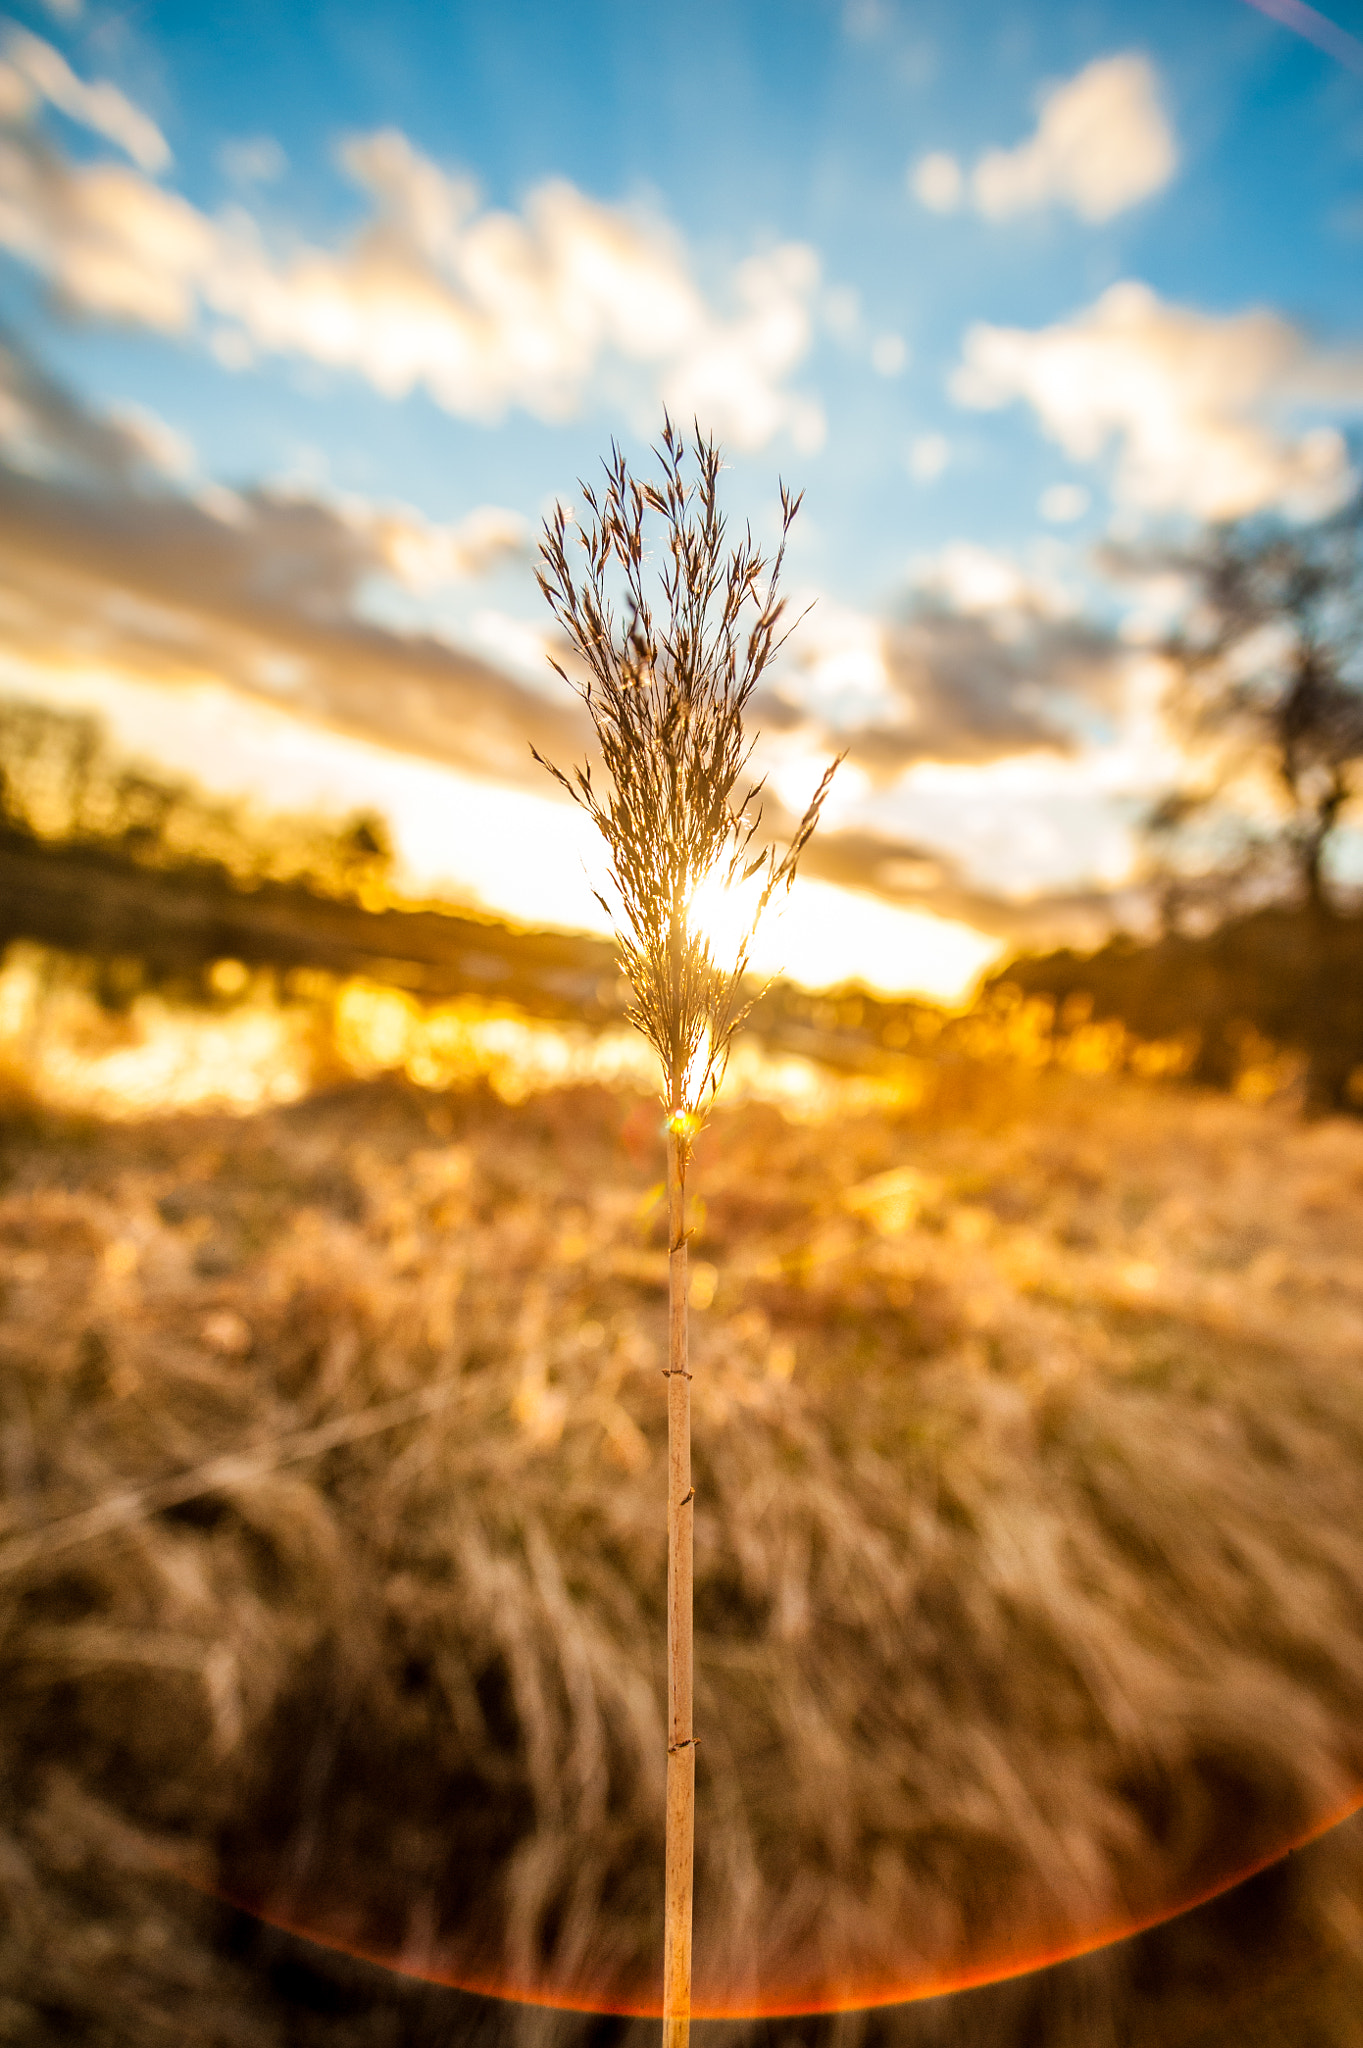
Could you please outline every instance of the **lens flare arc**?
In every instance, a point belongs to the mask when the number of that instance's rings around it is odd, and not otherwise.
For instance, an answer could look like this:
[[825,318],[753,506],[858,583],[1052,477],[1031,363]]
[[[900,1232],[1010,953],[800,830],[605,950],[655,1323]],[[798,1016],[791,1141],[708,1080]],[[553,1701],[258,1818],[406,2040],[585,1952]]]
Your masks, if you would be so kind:
[[[974,1965],[923,1978],[894,1982],[847,1984],[834,1990],[787,1987],[759,2001],[735,2003],[718,1998],[700,1981],[693,1999],[692,2017],[710,2021],[749,2021],[846,2012],[913,2003],[982,1988],[1067,1963],[1148,1932],[1205,1906],[1318,1840],[1363,1810],[1362,1788],[1338,1808],[1297,1837],[1172,1906],[1052,1945],[994,1955]],[[652,2019],[662,2016],[658,1997],[519,1983],[505,1977],[432,1965],[420,1967],[213,1886],[175,1865],[168,1872],[193,1887],[289,1936],[390,1972],[470,1995],[576,2013]]]

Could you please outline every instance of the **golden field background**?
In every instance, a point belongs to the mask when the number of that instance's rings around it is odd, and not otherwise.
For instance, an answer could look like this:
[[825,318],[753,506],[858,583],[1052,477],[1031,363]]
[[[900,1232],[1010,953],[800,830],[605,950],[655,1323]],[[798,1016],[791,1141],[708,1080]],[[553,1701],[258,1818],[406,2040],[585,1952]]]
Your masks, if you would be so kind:
[[[10,1072],[0,1197],[5,1495],[0,1541],[0,1736],[12,1798],[0,1845],[0,2040],[221,2043],[614,2040],[648,2024],[484,2002],[403,1981],[266,1928],[228,1901],[428,1976],[604,2006],[647,2002],[657,1975],[661,1814],[663,1292],[658,1111],[645,1092],[538,1072],[519,1090],[477,1064],[424,1089],[399,1074],[347,1079],[248,1113],[81,1115],[44,1106]],[[997,1030],[983,1057],[921,1062],[898,1099],[862,1079],[724,1105],[698,1147],[694,1294],[700,1758],[697,2005],[739,2013],[899,1998],[1088,1942],[1191,1901],[1347,1809],[1363,1777],[1356,1708],[1363,1668],[1362,1128],[1102,1070],[1090,1037],[1060,1066],[1004,1053]],[[1357,2040],[1363,1931],[1356,1822],[1182,1922],[1014,1984],[818,2020],[732,2019],[715,2039],[1092,2044]]]

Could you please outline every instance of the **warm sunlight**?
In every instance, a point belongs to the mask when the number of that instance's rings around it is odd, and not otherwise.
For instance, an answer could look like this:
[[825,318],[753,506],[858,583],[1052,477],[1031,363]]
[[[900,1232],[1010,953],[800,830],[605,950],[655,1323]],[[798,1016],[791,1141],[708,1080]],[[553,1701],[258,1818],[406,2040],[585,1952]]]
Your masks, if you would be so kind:
[[1003,941],[961,922],[894,904],[812,878],[797,876],[782,915],[760,929],[752,953],[753,970],[762,975],[785,974],[809,987],[830,987],[854,980],[877,992],[918,994],[950,1005],[963,999],[978,976],[1004,951]]
[[[413,757],[203,681],[175,692],[91,666],[56,669],[11,659],[0,670],[9,685],[64,709],[97,709],[120,744],[223,792],[248,791],[262,807],[311,806],[337,814],[373,806],[389,819],[399,860],[398,885],[417,897],[445,896],[524,923],[606,933],[610,926],[594,891],[609,895],[600,840],[579,810],[532,787],[516,788]],[[815,989],[855,979],[878,991],[916,993],[951,1003],[961,1000],[977,975],[1002,951],[1001,942],[961,922],[798,875],[789,896],[779,891],[762,922],[751,957],[755,973],[785,974]],[[721,874],[704,880],[693,897],[693,912],[721,959],[730,955],[750,925],[759,881],[726,888]]]
[[[1363,667],[1363,0],[708,0],[708,4],[6,0],[0,18],[0,2014],[3,2044],[198,2048],[713,2048],[1168,2048],[1363,2047]],[[746,810],[764,873],[712,868]],[[685,971],[656,940],[686,898]]]
[[[979,975],[1004,951],[1002,941],[964,924],[799,875],[789,891],[777,891],[758,926],[749,954],[753,971],[763,977],[784,975],[816,989],[855,981],[878,993],[912,993],[950,1004],[962,1000]],[[762,885],[761,875],[727,885],[722,867],[703,879],[692,896],[691,914],[697,929],[706,936],[719,965],[733,960],[752,928]]]
[[[716,966],[726,970],[738,960],[752,933],[758,916],[765,877],[761,871],[745,879],[741,871],[730,881],[728,859],[721,859],[701,878],[692,892],[688,906],[689,926],[707,941]],[[785,906],[785,890],[775,894],[762,917],[760,929],[764,934],[778,926]]]

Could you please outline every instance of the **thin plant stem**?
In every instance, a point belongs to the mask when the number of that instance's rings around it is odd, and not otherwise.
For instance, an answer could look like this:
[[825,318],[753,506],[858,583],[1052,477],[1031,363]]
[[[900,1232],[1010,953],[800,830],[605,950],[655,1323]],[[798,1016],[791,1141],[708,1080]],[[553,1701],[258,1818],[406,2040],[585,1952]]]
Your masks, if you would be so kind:
[[[754,744],[743,715],[785,636],[779,586],[786,541],[801,500],[781,487],[781,538],[769,562],[748,532],[730,549],[718,500],[720,451],[697,431],[692,450],[665,419],[657,484],[636,480],[618,448],[612,447],[602,494],[580,485],[586,521],[575,529],[580,554],[569,554],[569,519],[562,507],[546,522],[537,579],[562,634],[581,666],[576,686],[592,722],[604,778],[582,763],[570,774],[535,756],[594,821],[609,848],[614,905],[600,899],[615,922],[621,962],[634,990],[629,1016],[659,1055],[667,1120],[669,1252],[668,1421],[668,1661],[663,2048],[687,2048],[690,2025],[696,1741],[693,1723],[693,1526],[685,1195],[691,1147],[720,1086],[733,1041],[753,1005],[749,956],[759,922],[777,894],[789,891],[801,853],[815,827],[836,763],[831,764],[783,851],[758,843],[761,784],[741,787]],[[692,912],[697,891],[713,881],[751,892],[743,927],[727,951],[714,949]],[[660,533],[661,549],[653,556],[647,529]]]
[[689,1139],[673,1119],[667,1133],[669,1256],[667,1599],[668,1726],[665,1859],[664,2048],[687,2048],[690,2021],[696,1745],[693,1724],[693,1535],[694,1501],[690,1448],[690,1374],[688,1352],[688,1264],[685,1202]]

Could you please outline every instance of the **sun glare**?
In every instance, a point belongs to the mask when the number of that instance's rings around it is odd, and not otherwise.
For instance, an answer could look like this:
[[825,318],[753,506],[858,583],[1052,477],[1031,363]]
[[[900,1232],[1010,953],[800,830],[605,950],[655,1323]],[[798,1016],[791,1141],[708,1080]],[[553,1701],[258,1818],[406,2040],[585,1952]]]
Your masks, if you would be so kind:
[[[687,912],[692,929],[706,940],[716,963],[722,970],[735,964],[752,932],[760,908],[763,874],[729,881],[727,862],[719,861],[700,879],[691,896]],[[762,918],[760,929],[764,932],[780,923],[785,907],[784,890],[772,900]]]
[[978,977],[1003,952],[1003,941],[965,924],[798,875],[780,917],[760,928],[751,954],[754,972],[764,975],[782,974],[810,988],[834,987],[850,980],[881,994],[912,994],[951,1004],[963,1002]]
[[951,1004],[964,1000],[981,973],[1001,955],[1004,942],[965,924],[798,875],[790,891],[778,891],[753,932],[763,877],[727,882],[725,866],[718,864],[697,885],[690,900],[690,919],[721,967],[735,960],[751,934],[750,964],[761,977],[786,976],[811,988],[833,987],[850,980],[880,994],[912,994]]

